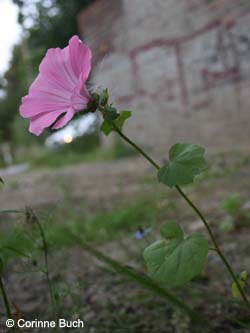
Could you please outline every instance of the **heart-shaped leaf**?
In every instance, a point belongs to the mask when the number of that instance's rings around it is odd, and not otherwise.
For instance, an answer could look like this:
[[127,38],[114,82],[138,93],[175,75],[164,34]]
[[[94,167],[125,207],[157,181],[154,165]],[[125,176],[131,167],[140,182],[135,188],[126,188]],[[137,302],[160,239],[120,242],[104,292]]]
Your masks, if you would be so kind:
[[178,239],[183,240],[184,238],[183,232],[181,228],[177,223],[173,221],[174,222],[168,222],[168,223],[161,226],[160,231],[162,238],[169,239]]
[[161,232],[164,237],[167,236],[167,239],[163,239],[155,242],[145,249],[143,255],[147,265],[147,269],[150,276],[167,287],[175,287],[180,286],[189,281],[201,272],[205,264],[208,252],[208,243],[204,236],[198,234],[194,234],[184,239],[182,230],[172,223],[167,224],[161,228]]
[[192,183],[195,177],[203,171],[207,169],[207,164],[204,158],[205,149],[196,145],[190,144],[185,144],[177,143],[170,148],[169,155],[169,162],[159,170],[158,175],[158,181],[172,187],[177,185],[181,186],[187,184]]

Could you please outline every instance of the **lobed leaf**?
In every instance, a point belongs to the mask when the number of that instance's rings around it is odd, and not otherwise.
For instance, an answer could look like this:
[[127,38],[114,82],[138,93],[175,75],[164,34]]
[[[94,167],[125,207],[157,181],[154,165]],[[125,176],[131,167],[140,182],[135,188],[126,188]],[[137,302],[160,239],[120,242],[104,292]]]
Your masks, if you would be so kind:
[[207,164],[204,158],[205,149],[199,146],[191,144],[183,143],[185,144],[177,143],[170,148],[169,155],[169,162],[159,170],[158,174],[158,178],[159,182],[163,183],[169,187],[178,186],[189,184],[193,182],[195,176],[196,176],[207,169]]
[[125,122],[127,119],[131,117],[132,113],[131,111],[123,110],[125,111],[121,111],[117,117],[113,119],[109,119],[105,118],[100,128],[100,129],[107,137],[112,131],[116,130],[115,129],[112,123],[113,122],[119,130],[122,130]]
[[115,123],[117,127],[121,130],[122,130],[124,125],[125,121],[131,117],[132,116],[132,112],[127,110],[122,110],[124,111],[120,111],[119,117],[116,119]]
[[149,274],[152,278],[168,287],[175,287],[180,286],[189,281],[201,272],[205,264],[208,252],[208,243],[204,236],[198,234],[194,234],[184,239],[182,229],[172,222],[166,225],[161,228],[161,233],[166,239],[159,240],[150,245],[144,250],[143,255],[147,265],[147,269]]

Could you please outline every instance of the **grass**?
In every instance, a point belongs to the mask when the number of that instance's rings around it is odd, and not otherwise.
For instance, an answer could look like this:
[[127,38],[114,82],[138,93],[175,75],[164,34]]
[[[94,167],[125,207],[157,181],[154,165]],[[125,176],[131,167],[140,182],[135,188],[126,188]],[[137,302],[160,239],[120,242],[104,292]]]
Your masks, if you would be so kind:
[[[121,205],[108,212],[102,212],[92,213],[86,210],[77,211],[72,208],[63,206],[56,209],[50,215],[38,217],[42,224],[49,245],[54,247],[71,246],[72,242],[66,230],[70,230],[74,233],[81,236],[85,241],[101,244],[111,240],[118,239],[124,237],[133,237],[133,233],[137,231],[139,227],[152,227],[157,220],[158,210],[155,200],[151,196],[140,198],[125,205]],[[11,211],[1,212],[0,216],[18,215],[19,223],[9,223],[6,231],[6,224],[0,224],[0,229],[5,232],[0,233],[0,243],[1,257],[5,262],[14,257],[21,256],[29,256],[36,248],[39,237],[38,231],[34,223],[32,223],[32,214],[36,217],[34,213],[29,213],[29,218],[26,212],[21,212],[17,214]]]
[[63,217],[64,227],[66,226],[70,230],[83,238],[86,241],[98,243],[104,243],[108,241],[128,236],[132,236],[133,233],[137,231],[139,227],[149,226],[153,226],[157,219],[157,214],[158,210],[155,202],[149,198],[140,198],[135,201],[127,204],[116,207],[108,212],[99,212],[92,214],[85,210],[78,212],[72,209],[68,209],[67,212],[59,209],[53,216],[50,221],[45,222],[45,229],[50,244],[61,245],[66,241],[65,236],[64,229],[61,222]]
[[[115,206],[111,211],[92,213],[86,210],[77,211],[69,207],[61,207],[53,212],[50,216],[42,216],[38,218],[42,224],[50,254],[55,250],[78,245],[84,250],[104,263],[111,269],[153,293],[196,319],[196,313],[191,310],[183,301],[157,284],[145,275],[110,258],[109,254],[102,253],[88,244],[102,244],[113,240],[132,239],[131,244],[140,242],[133,237],[133,233],[137,231],[139,227],[154,227],[158,219],[159,207],[157,206],[156,197],[151,194],[132,200],[128,204]],[[34,220],[38,217],[29,209],[24,212],[18,213],[19,219],[19,223],[11,224],[7,233],[0,233],[0,241],[1,247],[0,256],[5,265],[12,259],[19,257],[23,257],[25,262],[35,263],[35,269],[45,273],[45,268],[42,267],[40,258],[43,246],[37,225]],[[132,253],[135,261],[136,256],[140,257],[141,247],[137,246],[137,251]],[[123,249],[127,254],[131,254],[131,249]],[[17,214],[10,211],[5,214]],[[143,243],[144,248],[147,243]],[[56,295],[57,291],[55,287]]]
[[[66,227],[78,234],[82,235],[85,241],[98,243],[102,243],[128,236],[137,231],[139,227],[154,227],[158,220],[162,222],[171,219],[178,219],[179,211],[185,207],[183,202],[178,199],[178,195],[173,191],[167,192],[165,188],[158,187],[150,176],[150,182],[154,189],[156,185],[158,190],[140,196],[131,200],[125,204],[113,205],[112,211],[95,211],[94,213],[81,207],[76,210],[70,201],[63,205],[48,210],[47,216],[40,217],[50,244],[61,246],[68,244],[67,235],[65,232]],[[233,159],[235,163],[227,165],[227,157],[221,154],[212,168],[204,175],[197,180],[194,185],[184,190],[193,193],[197,190],[203,192],[205,198],[207,193],[214,193],[219,176],[220,181],[224,180],[223,187],[235,176],[248,160],[245,156]],[[2,234],[4,237],[0,235],[0,244],[9,244],[8,255],[17,255],[9,248],[14,248],[15,242],[30,243],[22,241],[22,232],[27,233],[27,227],[21,228],[22,224],[17,223],[18,228],[10,227],[0,223],[0,230],[5,230]],[[107,159],[113,157],[122,157],[128,153],[125,149],[118,144],[106,150],[97,149],[84,155],[84,161],[93,161],[96,159]],[[56,163],[57,154],[51,154],[50,166],[62,163],[62,155],[60,154],[60,160]],[[63,163],[68,163],[74,159],[70,160],[67,155],[63,155],[65,159]],[[12,212],[5,212],[4,216],[10,216]],[[20,253],[24,250],[19,247]],[[149,184],[149,179],[145,179]],[[24,219],[19,216],[19,220]]]
[[136,154],[132,149],[126,146],[120,142],[115,142],[113,145],[107,148],[97,147],[88,151],[84,150],[80,152],[75,150],[65,149],[63,147],[53,151],[47,150],[43,150],[40,155],[31,160],[32,167],[37,168],[45,167],[54,168],[60,168],[69,165],[86,162],[91,162],[106,161],[128,157]]
[[[112,211],[99,211],[91,212],[81,207],[77,209],[73,207],[72,202],[69,202],[56,208],[50,209],[46,216],[41,217],[49,243],[60,246],[67,243],[67,234],[65,234],[65,227],[83,236],[84,240],[97,243],[104,243],[111,240],[117,239],[131,235],[138,230],[139,227],[152,227],[159,221],[165,221],[171,219],[178,219],[179,211],[183,209],[184,203],[178,199],[178,195],[173,191],[167,192],[165,188],[158,187],[150,176],[150,182],[154,189],[156,185],[157,187],[156,191],[152,190],[148,195],[143,194],[139,197],[132,199],[124,205],[113,205]],[[206,197],[206,193],[215,193],[216,183],[223,180],[223,186],[225,189],[228,181],[231,186],[231,178],[235,176],[246,163],[249,163],[249,156],[240,156],[234,159],[234,163],[227,164],[228,157],[222,154],[216,157],[217,161],[207,174],[199,178],[192,187],[188,187],[184,190],[195,194],[196,190],[203,192],[203,196]],[[83,155],[85,161],[92,161],[99,159],[119,158],[131,153],[118,143],[112,147],[105,150],[97,149]],[[0,237],[0,245],[10,242],[9,247],[15,247],[11,242],[17,242],[22,239],[22,235],[17,235],[16,227],[6,227],[6,218],[5,223],[0,226],[0,230],[4,231]],[[69,156],[60,154],[59,160],[57,162],[57,154],[48,153],[47,157],[51,155],[50,166],[62,163],[62,158],[65,159],[63,163],[68,163],[74,160],[75,153],[72,153],[72,160]],[[22,224],[18,223],[18,233],[22,233]],[[4,212],[5,217],[13,213]],[[10,249],[6,252],[14,254]],[[13,240],[11,240],[11,233],[13,233]],[[146,182],[149,183],[149,179],[145,178]],[[27,228],[24,228],[24,232],[27,233]],[[19,216],[19,220],[23,219]]]
[[[13,164],[28,163],[35,169],[44,168],[59,168],[70,165],[86,162],[108,161],[136,155],[136,151],[119,140],[115,140],[110,146],[103,148],[105,147],[100,146],[99,138],[92,136],[77,139],[70,144],[66,144],[55,149],[50,149],[41,144],[34,144],[27,147],[23,146],[17,149],[14,156]],[[5,167],[0,155],[0,169]]]

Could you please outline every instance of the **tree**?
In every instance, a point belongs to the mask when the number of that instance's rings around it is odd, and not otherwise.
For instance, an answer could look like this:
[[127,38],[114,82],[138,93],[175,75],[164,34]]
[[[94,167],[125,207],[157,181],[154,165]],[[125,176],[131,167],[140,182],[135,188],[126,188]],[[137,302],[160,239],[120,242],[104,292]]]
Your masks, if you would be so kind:
[[1,141],[11,141],[12,137],[12,125],[13,121],[17,114],[18,106],[20,102],[20,97],[24,94],[27,84],[27,77],[25,69],[25,63],[22,56],[22,51],[20,45],[16,45],[13,49],[11,62],[9,69],[5,72],[4,77],[2,80],[2,90],[4,91],[4,95],[0,100],[0,125],[1,123],[0,132],[0,137]]

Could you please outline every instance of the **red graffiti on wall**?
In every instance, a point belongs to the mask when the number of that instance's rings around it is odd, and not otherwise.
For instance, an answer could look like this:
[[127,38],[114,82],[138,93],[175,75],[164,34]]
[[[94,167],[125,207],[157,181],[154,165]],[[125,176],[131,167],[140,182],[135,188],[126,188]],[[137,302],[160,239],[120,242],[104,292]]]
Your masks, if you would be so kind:
[[[250,56],[250,36],[234,33],[237,29],[237,21],[226,25],[224,20],[215,20],[204,27],[188,35],[173,39],[157,39],[143,45],[137,47],[129,52],[129,57],[132,63],[133,72],[134,94],[120,97],[118,101],[125,102],[131,101],[139,95],[146,96],[156,99],[163,94],[162,90],[157,90],[156,92],[148,91],[142,88],[143,80],[140,76],[140,65],[138,60],[143,53],[158,49],[171,51],[175,59],[175,77],[168,77],[168,73],[163,73],[165,80],[162,86],[165,92],[165,97],[168,102],[181,98],[182,110],[205,108],[209,103],[208,99],[204,94],[207,90],[223,84],[229,84],[242,79],[242,59]],[[199,48],[203,51],[197,55],[197,59],[190,64],[186,63],[188,58],[192,58],[193,46],[204,42],[209,41],[209,47]],[[203,99],[192,103],[191,101],[193,93],[204,95]],[[190,71],[192,71],[192,77],[197,77],[197,85],[193,87],[190,78]],[[248,48],[248,53],[242,53],[242,45],[245,44],[245,52]],[[174,93],[178,87],[179,91],[179,97]],[[250,13],[248,13],[248,20],[250,21]],[[166,55],[166,62],[168,60]]]

